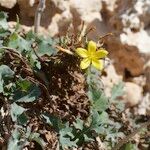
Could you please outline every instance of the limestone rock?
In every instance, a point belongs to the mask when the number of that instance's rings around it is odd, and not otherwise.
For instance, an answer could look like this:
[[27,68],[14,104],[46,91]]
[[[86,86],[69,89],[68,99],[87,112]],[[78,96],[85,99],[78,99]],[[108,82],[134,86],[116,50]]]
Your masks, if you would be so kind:
[[122,33],[120,36],[121,42],[125,44],[136,46],[140,51],[140,52],[145,53],[150,53],[150,44],[149,40],[150,42],[150,37],[149,35],[145,30],[141,29],[140,28],[139,32],[131,32],[131,30],[126,30],[126,33]]
[[105,40],[105,45],[107,50],[108,49],[110,52],[109,58],[110,57],[113,61],[114,59],[114,63],[116,70],[118,73],[123,75],[125,79],[131,77],[133,77],[141,75],[143,73],[144,61],[139,53],[137,48],[135,46],[131,46],[126,44],[122,44],[120,40],[118,38],[114,37],[110,37]]
[[[34,18],[35,14],[38,4],[38,0],[35,0],[34,3],[30,1],[30,2],[29,4],[29,0],[18,0],[18,4],[20,9],[20,19],[21,23],[26,25],[30,25],[30,26],[34,24]],[[42,15],[41,21],[41,25],[45,27],[46,28],[47,28],[51,21],[53,16],[58,13],[62,12],[59,8],[55,6],[54,2],[50,0],[51,1],[47,0],[46,3],[46,7]],[[32,4],[33,6],[30,5]]]
[[145,65],[145,72],[146,82],[145,89],[149,94],[150,92],[150,59]]
[[0,5],[9,9],[13,8],[17,2],[17,0],[0,0]]
[[150,31],[150,25],[149,27],[150,19],[150,1],[148,0],[139,1],[137,0],[128,0],[124,1],[118,0],[117,3],[117,7],[118,8],[114,9],[113,16],[109,16],[110,18],[111,19],[107,22],[113,27],[120,36],[120,40],[122,44],[126,44],[131,46],[135,46],[141,53],[150,53],[150,43],[149,45],[150,36],[148,32]]
[[101,19],[101,16],[99,12],[100,11],[102,6],[101,5],[101,1],[99,0],[91,0],[93,1],[85,0],[77,0],[73,1],[75,0],[70,0],[70,6],[72,10],[72,8],[76,9],[76,10],[80,15],[77,17],[81,17],[82,20],[86,22],[90,22],[97,18],[98,19],[102,20]]
[[150,94],[146,94],[143,98],[141,102],[138,107],[137,113],[139,114],[137,115],[146,115],[146,114],[150,115]]
[[114,64],[111,64],[107,67],[106,67],[105,71],[106,75],[104,76],[102,76],[102,81],[104,85],[104,90],[107,96],[110,97],[111,95],[111,91],[114,85],[120,83],[118,82],[122,81],[122,76],[117,74],[115,69],[113,65]]
[[125,82],[124,91],[124,96],[123,100],[130,106],[134,106],[138,104],[139,104],[139,103],[142,99],[143,95],[142,94],[142,87],[141,87],[134,83],[130,82]]

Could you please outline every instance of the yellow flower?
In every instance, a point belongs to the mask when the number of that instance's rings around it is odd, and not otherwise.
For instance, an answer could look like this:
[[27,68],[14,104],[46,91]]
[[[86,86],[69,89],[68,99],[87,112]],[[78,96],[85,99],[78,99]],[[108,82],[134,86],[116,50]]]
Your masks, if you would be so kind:
[[76,50],[77,54],[83,58],[83,59],[80,64],[81,69],[85,69],[89,67],[91,64],[96,68],[100,70],[102,70],[104,68],[103,63],[102,57],[103,58],[105,58],[107,56],[108,52],[102,48],[96,51],[96,43],[93,41],[89,41],[88,45],[87,50],[83,48],[77,48]]

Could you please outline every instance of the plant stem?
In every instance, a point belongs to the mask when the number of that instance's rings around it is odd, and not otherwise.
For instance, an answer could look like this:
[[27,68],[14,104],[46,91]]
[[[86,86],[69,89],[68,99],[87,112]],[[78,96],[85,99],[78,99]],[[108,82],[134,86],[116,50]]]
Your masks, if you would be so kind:
[[39,25],[40,27],[41,17],[43,12],[45,8],[45,4],[46,0],[40,0],[39,3],[39,4],[35,13],[34,27],[34,32],[37,33],[38,33]]

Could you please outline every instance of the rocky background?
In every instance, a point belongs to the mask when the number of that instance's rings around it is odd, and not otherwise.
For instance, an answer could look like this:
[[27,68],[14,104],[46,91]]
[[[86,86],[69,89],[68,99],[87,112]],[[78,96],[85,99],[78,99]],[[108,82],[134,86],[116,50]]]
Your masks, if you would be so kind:
[[[105,38],[104,46],[109,52],[111,61],[110,65],[106,68],[105,72],[105,76],[101,76],[105,86],[106,93],[108,96],[113,85],[119,83],[120,81],[124,81],[124,95],[123,99],[129,107],[134,109],[136,114],[143,115],[150,115],[150,0],[82,0],[46,0],[46,6],[42,18],[40,32],[45,35],[49,35],[53,37],[60,35],[64,35],[69,27],[74,32],[78,31],[81,25],[82,21],[84,21],[87,29],[95,26],[96,30],[89,33],[89,39],[97,41],[99,37],[111,32],[114,34],[112,36]],[[16,13],[19,16],[21,25],[25,30],[29,30],[33,28],[35,12],[38,4],[38,0],[0,0],[0,10],[9,12],[10,27],[12,27],[16,18]]]

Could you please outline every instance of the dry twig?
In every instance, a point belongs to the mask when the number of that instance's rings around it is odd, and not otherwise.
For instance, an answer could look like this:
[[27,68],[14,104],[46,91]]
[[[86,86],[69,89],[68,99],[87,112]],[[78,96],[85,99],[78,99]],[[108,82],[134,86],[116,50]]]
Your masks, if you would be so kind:
[[38,33],[39,25],[40,27],[41,17],[43,12],[45,8],[45,4],[46,0],[40,0],[39,3],[39,4],[36,11],[35,15],[34,26],[34,32],[37,33]]

